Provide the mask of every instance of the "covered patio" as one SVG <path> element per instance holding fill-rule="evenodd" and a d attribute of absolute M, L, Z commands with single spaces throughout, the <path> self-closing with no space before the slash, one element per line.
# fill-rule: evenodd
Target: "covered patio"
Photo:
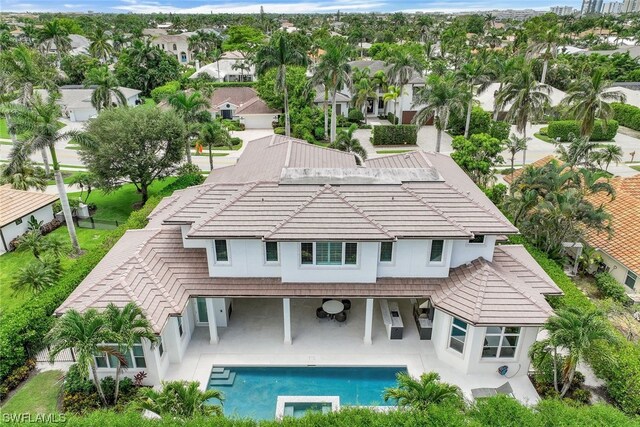
<path fill-rule="evenodd" d="M 233 309 L 227 327 L 217 327 L 217 343 L 213 340 L 208 326 L 196 326 L 181 363 L 171 363 L 164 380 L 182 379 L 199 381 L 202 387 L 206 386 L 212 366 L 406 366 L 409 373 L 414 376 L 431 371 L 438 372 L 444 381 L 458 385 L 467 398 L 471 399 L 471 389 L 483 387 L 499 387 L 507 381 L 511 383 L 515 397 L 526 403 L 536 403 L 538 395 L 524 372 L 512 378 L 506 379 L 497 373 L 472 375 L 462 373 L 438 359 L 432 341 L 421 340 L 412 313 L 412 303 L 410 299 L 390 299 L 398 304 L 404 325 L 403 338 L 399 340 L 389 340 L 383 321 L 378 299 L 370 299 L 370 312 L 367 308 L 367 299 L 351 299 L 351 308 L 347 313 L 348 317 L 345 323 L 316 317 L 316 309 L 323 304 L 321 298 L 290 298 L 288 304 L 281 298 L 234 298 Z M 290 341 L 287 341 L 285 317 L 288 311 L 290 318 Z M 371 325 L 371 344 L 367 342 L 367 324 Z M 369 311 L 371 321 L 367 323 Z"/>

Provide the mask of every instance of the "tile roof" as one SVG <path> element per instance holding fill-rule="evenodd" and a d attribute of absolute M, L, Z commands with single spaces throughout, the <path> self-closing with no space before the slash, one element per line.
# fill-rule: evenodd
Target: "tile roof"
<path fill-rule="evenodd" d="M 535 162 L 528 165 L 526 167 L 536 168 L 540 168 L 544 166 L 553 160 L 560 162 L 554 155 L 549 155 L 540 159 Z M 521 176 L 525 169 L 526 168 L 519 168 L 514 170 L 513 174 L 507 174 L 502 177 L 508 184 L 512 184 L 512 175 L 513 177 L 513 181 L 517 180 Z"/>
<path fill-rule="evenodd" d="M 60 198 L 56 195 L 48 194 L 39 192 L 18 190 L 12 189 L 9 184 L 0 186 L 0 228 L 15 221 L 20 218 L 32 213 L 43 207 L 53 203 Z"/>
<path fill-rule="evenodd" d="M 165 226 L 159 229 L 129 230 L 124 236 L 56 311 L 58 316 L 71 309 L 82 311 L 90 307 L 103 310 L 110 302 L 122 306 L 131 301 L 139 305 L 157 333 L 161 332 L 169 316 L 181 315 L 191 297 L 347 297 L 355 298 L 376 297 L 431 297 L 435 306 L 476 325 L 506 324 L 511 325 L 541 325 L 553 311 L 541 295 L 561 293 L 548 276 L 539 276 L 529 269 L 535 262 L 526 251 L 508 246 L 497 246 L 493 263 L 480 258 L 471 263 L 452 269 L 448 278 L 381 278 L 372 283 L 284 283 L 278 278 L 213 278 L 209 276 L 205 249 L 184 248 L 179 227 Z"/>
<path fill-rule="evenodd" d="M 230 103 L 239 107 L 248 101 L 252 100 L 258 96 L 257 91 L 250 87 L 222 87 L 214 89 L 214 91 L 208 99 L 211 111 L 218 111 L 218 106 L 224 103 Z"/>
<path fill-rule="evenodd" d="M 274 115 L 280 113 L 280 111 L 275 109 L 270 108 L 262 99 L 257 96 L 243 103 L 239 107 L 235 112 L 236 115 L 266 114 L 270 114 Z"/>

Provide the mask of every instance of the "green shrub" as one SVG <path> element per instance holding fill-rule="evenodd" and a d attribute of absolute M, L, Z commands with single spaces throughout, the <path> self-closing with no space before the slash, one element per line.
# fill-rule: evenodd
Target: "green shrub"
<path fill-rule="evenodd" d="M 626 293 L 624 288 L 609 272 L 605 272 L 596 274 L 596 286 L 605 298 L 611 298 L 625 305 L 631 305 L 633 302 L 630 297 Z"/>
<path fill-rule="evenodd" d="M 275 128 L 274 129 L 274 133 L 280 135 L 285 135 L 285 128 L 283 127 L 277 127 Z"/>
<path fill-rule="evenodd" d="M 184 164 L 180 166 L 176 172 L 179 178 L 180 177 L 187 175 L 201 175 L 202 171 L 200 167 L 198 165 L 191 163 L 184 163 Z"/>
<path fill-rule="evenodd" d="M 65 376 L 63 392 L 73 394 L 77 393 L 92 393 L 96 391 L 96 388 L 93 382 L 83 375 L 80 369 L 77 363 L 71 366 Z"/>
<path fill-rule="evenodd" d="M 314 137 L 318 140 L 324 140 L 325 138 L 324 127 L 315 127 L 314 130 Z"/>
<path fill-rule="evenodd" d="M 355 109 L 351 109 L 348 113 L 348 118 L 349 122 L 358 123 L 364 120 L 364 115 L 361 110 Z"/>
<path fill-rule="evenodd" d="M 499 183 L 485 189 L 484 192 L 487 197 L 496 205 L 498 206 L 502 204 L 504 200 L 507 193 L 507 187 L 505 184 Z"/>
<path fill-rule="evenodd" d="M 237 120 L 226 119 L 222 119 L 221 122 L 223 126 L 227 128 L 227 130 L 232 131 L 244 131 L 246 127 L 245 128 L 245 124 L 241 123 Z"/>
<path fill-rule="evenodd" d="M 507 122 L 503 121 L 492 121 L 490 127 L 489 131 L 489 135 L 501 141 L 509 138 L 510 133 L 511 129 L 511 125 Z"/>
<path fill-rule="evenodd" d="M 484 133 L 489 133 L 490 131 L 492 119 L 491 113 L 484 110 L 480 107 L 476 106 L 472 108 L 469 129 L 469 135 Z M 463 135 L 466 122 L 466 108 L 465 111 L 452 115 L 449 122 L 449 133 L 454 136 Z"/>
<path fill-rule="evenodd" d="M 0 400 L 3 400 L 7 395 L 10 392 L 20 385 L 23 381 L 27 379 L 35 367 L 37 365 L 33 359 L 28 359 L 24 365 L 16 369 L 4 380 L 0 386 Z"/>
<path fill-rule="evenodd" d="M 400 119 L 393 114 L 394 113 L 389 112 L 386 117 L 388 121 L 395 125 L 399 124 Z"/>
<path fill-rule="evenodd" d="M 547 133 L 550 138 L 554 140 L 560 139 L 561 142 L 565 142 L 569 141 L 569 135 L 572 134 L 576 136 L 580 136 L 580 122 L 572 120 L 565 120 L 561 121 L 554 121 L 549 123 Z M 609 120 L 607 123 L 606 129 L 603 129 L 601 120 L 596 120 L 592 134 L 590 138 L 591 141 L 609 141 L 613 139 L 617 133 L 618 123 L 616 120 Z"/>
<path fill-rule="evenodd" d="M 614 111 L 614 118 L 618 121 L 620 125 L 636 130 L 640 131 L 640 108 L 632 105 L 626 104 L 616 103 L 612 103 L 611 105 Z"/>
<path fill-rule="evenodd" d="M 548 136 L 548 127 L 542 127 L 539 131 L 538 133 L 541 135 L 546 136 Z"/>
<path fill-rule="evenodd" d="M 417 141 L 418 126 L 413 125 L 396 125 L 392 126 L 388 125 L 383 125 L 379 126 L 374 126 L 373 128 L 371 140 L 373 145 L 415 145 Z"/>
<path fill-rule="evenodd" d="M 170 81 L 163 85 L 157 87 L 151 91 L 151 97 L 157 104 L 180 90 L 181 86 L 179 81 Z"/>

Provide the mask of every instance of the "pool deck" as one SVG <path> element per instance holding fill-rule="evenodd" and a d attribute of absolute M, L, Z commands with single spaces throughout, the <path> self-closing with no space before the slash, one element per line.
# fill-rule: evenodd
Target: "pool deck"
<path fill-rule="evenodd" d="M 219 328 L 219 343 L 210 345 L 208 328 L 196 327 L 181 364 L 170 364 L 165 380 L 181 379 L 200 382 L 202 389 L 206 387 L 212 366 L 387 366 L 406 366 L 409 373 L 414 376 L 427 372 L 434 371 L 440 374 L 442 380 L 459 386 L 467 399 L 471 399 L 471 388 L 497 387 L 505 383 L 508 379 L 497 374 L 470 375 L 461 373 L 438 359 L 431 341 L 419 340 L 418 332 L 413 319 L 409 300 L 398 300 L 405 327 L 403 340 L 391 340 L 387 338 L 379 310 L 374 310 L 372 344 L 368 345 L 363 342 L 365 318 L 365 305 L 363 300 L 353 300 L 347 323 L 342 324 L 332 321 L 315 319 L 315 310 L 320 300 L 308 299 L 295 299 L 291 304 L 292 344 L 284 344 L 283 339 L 283 320 L 282 299 L 236 299 L 228 328 Z M 535 404 L 540 398 L 524 371 L 508 380 L 512 386 L 515 398 L 526 404 Z"/>

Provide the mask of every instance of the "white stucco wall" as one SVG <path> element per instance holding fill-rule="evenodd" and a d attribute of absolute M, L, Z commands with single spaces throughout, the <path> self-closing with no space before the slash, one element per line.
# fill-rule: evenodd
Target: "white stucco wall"
<path fill-rule="evenodd" d="M 601 255 L 604 263 L 608 268 L 610 273 L 619 283 L 624 284 L 628 273 L 628 268 L 606 253 L 601 251 L 597 251 Z M 636 279 L 636 283 L 634 288 L 633 288 L 636 292 L 640 292 L 640 279 Z M 637 275 L 640 277 L 640 274 Z"/>
<path fill-rule="evenodd" d="M 476 327 L 468 325 L 463 354 L 449 348 L 450 329 L 453 318 L 448 314 L 436 309 L 434 319 L 434 327 L 432 340 L 438 358 L 464 373 L 470 374 L 489 373 L 496 373 L 498 368 L 504 365 L 508 367 L 507 377 L 527 374 L 530 363 L 528 355 L 529 348 L 536 340 L 538 332 L 538 327 L 522 327 L 515 358 L 482 358 L 482 351 L 487 327 Z"/>
<path fill-rule="evenodd" d="M 42 221 L 46 224 L 54 219 L 52 205 L 51 204 L 41 208 L 34 212 L 24 216 L 21 218 L 22 222 L 16 225 L 15 221 L 2 227 L 2 235 L 8 248 L 11 241 L 15 238 L 25 233 L 28 228 L 28 222 L 31 216 L 34 216 L 38 221 Z M 0 244 L 0 253 L 4 253 L 5 249 L 3 245 Z"/>
<path fill-rule="evenodd" d="M 467 240 L 456 240 L 452 241 L 453 245 L 452 256 L 450 267 L 454 268 L 467 263 L 471 262 L 477 258 L 481 257 L 488 261 L 492 261 L 496 240 L 496 236 L 485 236 L 484 243 L 480 244 L 476 243 L 471 243 Z"/>
<path fill-rule="evenodd" d="M 394 242 L 393 249 L 393 259 L 391 263 L 377 263 L 377 273 L 378 277 L 447 277 L 449 273 L 449 266 L 452 256 L 453 241 L 447 240 L 444 241 L 443 257 L 443 262 L 429 262 L 431 240 L 413 239 L 407 239 Z M 376 262 L 379 258 L 379 243 L 375 243 L 377 252 L 376 257 Z"/>

